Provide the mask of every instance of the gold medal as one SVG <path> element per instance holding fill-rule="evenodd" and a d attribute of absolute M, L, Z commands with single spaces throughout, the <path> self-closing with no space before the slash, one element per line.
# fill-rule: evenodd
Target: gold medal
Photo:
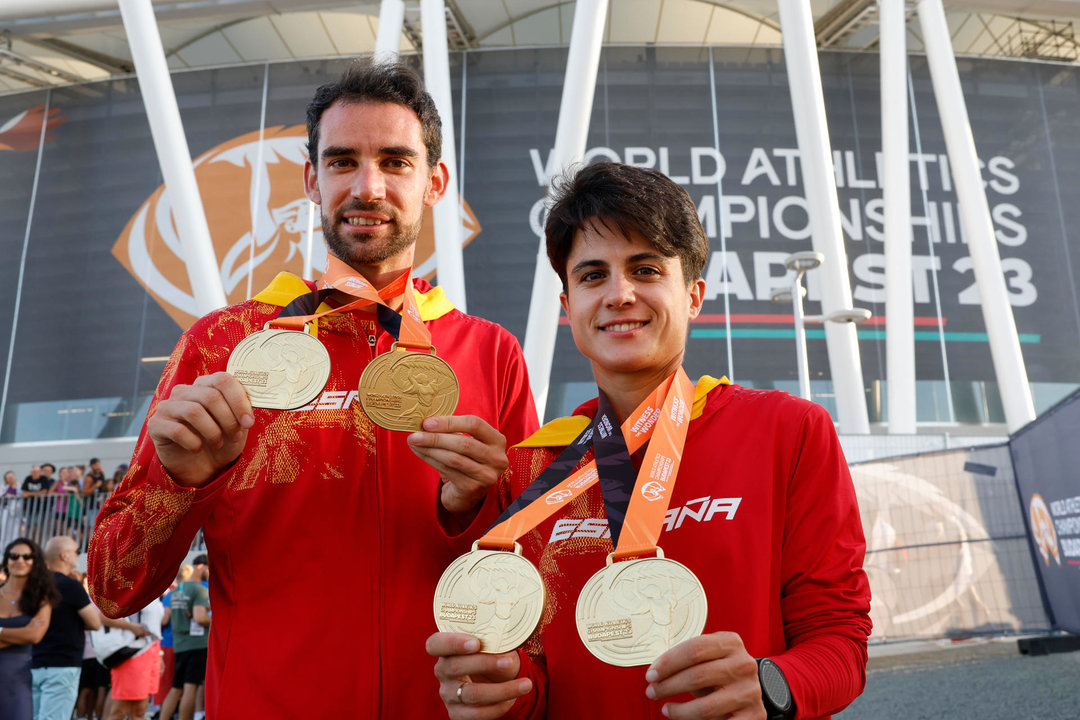
<path fill-rule="evenodd" d="M 481 653 L 502 653 L 518 648 L 532 633 L 540 620 L 544 601 L 544 587 L 539 572 L 521 553 L 520 545 L 516 543 L 514 552 L 477 549 L 475 542 L 472 551 L 454 560 L 443 573 L 435 590 L 434 611 L 437 628 L 443 632 L 470 633 L 481 641 Z"/>
<path fill-rule="evenodd" d="M 576 621 L 579 635 L 590 652 L 606 664 L 627 667 L 651 664 L 661 654 L 682 641 L 699 635 L 704 628 L 707 612 L 707 602 L 702 584 L 689 568 L 673 560 L 664 559 L 661 550 L 657 548 L 657 557 L 643 558 L 612 563 L 612 555 L 608 556 L 607 565 L 589 579 L 579 596 L 576 607 Z"/>
<path fill-rule="evenodd" d="M 244 385 L 254 407 L 274 409 L 293 409 L 305 406 L 320 394 L 325 386 L 330 372 L 330 357 L 322 343 L 305 331 L 270 328 L 268 322 L 265 328 L 244 338 L 230 354 L 226 370 Z"/>
<path fill-rule="evenodd" d="M 458 383 L 452 368 L 444 361 L 436 356 L 434 348 L 428 353 L 398 350 L 396 342 L 389 351 L 374 358 L 363 371 L 359 384 L 360 402 L 366 414 L 374 423 L 389 430 L 410 431 L 420 430 L 423 419 L 430 416 L 452 414 L 457 405 L 459 394 Z"/>

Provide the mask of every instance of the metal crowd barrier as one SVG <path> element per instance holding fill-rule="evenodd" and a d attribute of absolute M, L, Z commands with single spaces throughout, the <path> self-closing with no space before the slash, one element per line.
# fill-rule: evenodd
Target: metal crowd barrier
<path fill-rule="evenodd" d="M 87 497 L 70 493 L 18 497 L 0 496 L 0 550 L 16 537 L 29 537 L 42 546 L 51 538 L 58 535 L 68 535 L 77 541 L 80 553 L 86 552 L 100 510 L 107 496 L 100 492 Z M 192 542 L 191 552 L 206 551 L 201 529 Z"/>

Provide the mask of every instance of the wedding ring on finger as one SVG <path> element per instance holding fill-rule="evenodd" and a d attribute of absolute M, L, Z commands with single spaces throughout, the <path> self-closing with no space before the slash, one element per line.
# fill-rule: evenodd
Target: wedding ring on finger
<path fill-rule="evenodd" d="M 463 698 L 463 689 L 470 683 L 467 681 L 462 681 L 456 691 L 456 695 L 458 702 L 464 705 L 467 705 Z"/>

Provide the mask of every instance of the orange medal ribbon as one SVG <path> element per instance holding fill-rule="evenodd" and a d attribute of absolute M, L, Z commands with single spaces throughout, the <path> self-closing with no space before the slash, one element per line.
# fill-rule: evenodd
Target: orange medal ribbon
<path fill-rule="evenodd" d="M 645 444 L 650 443 L 635 484 L 616 552 L 616 559 L 654 553 L 681 460 L 692 408 L 693 386 L 682 367 L 653 390 L 620 427 L 629 453 L 634 453 Z M 511 548 L 519 538 L 600 481 L 595 458 L 540 497 L 536 498 L 490 529 L 477 543 L 480 548 Z M 592 431 L 605 433 L 603 425 L 588 429 L 575 443 L 592 441 Z"/>
<path fill-rule="evenodd" d="M 659 419 L 655 424 L 633 491 L 614 556 L 615 561 L 631 557 L 655 554 L 657 543 L 671 499 L 685 444 L 693 406 L 693 386 L 681 367 L 666 383 L 667 387 Z M 627 447 L 631 446 L 632 436 L 627 438 Z"/>
<path fill-rule="evenodd" d="M 411 281 L 411 269 L 407 269 L 381 290 L 377 290 L 351 267 L 330 254 L 327 259 L 327 270 L 317 283 L 318 288 L 323 291 L 333 289 L 358 299 L 347 304 L 320 313 L 286 317 L 279 316 L 271 322 L 271 327 L 283 327 L 301 330 L 308 322 L 332 313 L 341 313 L 375 304 L 383 306 L 397 314 L 388 303 L 400 297 L 402 301 L 401 324 L 397 345 L 407 348 L 426 351 L 431 349 L 431 333 L 421 320 Z"/>

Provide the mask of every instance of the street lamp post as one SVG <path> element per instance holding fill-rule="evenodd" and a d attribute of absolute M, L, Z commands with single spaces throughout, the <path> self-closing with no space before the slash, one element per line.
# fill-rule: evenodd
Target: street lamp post
<path fill-rule="evenodd" d="M 805 326 L 809 322 L 818 323 L 829 322 L 846 323 L 863 323 L 871 317 L 871 311 L 861 308 L 845 308 L 823 315 L 806 316 L 803 312 L 803 300 L 807 292 L 802 283 L 802 277 L 808 271 L 821 265 L 825 258 L 821 253 L 810 251 L 793 253 L 785 261 L 785 266 L 794 272 L 791 288 L 777 288 L 771 294 L 771 301 L 779 303 L 792 303 L 795 330 L 797 367 L 799 382 L 799 395 L 806 400 L 811 400 Z"/>

